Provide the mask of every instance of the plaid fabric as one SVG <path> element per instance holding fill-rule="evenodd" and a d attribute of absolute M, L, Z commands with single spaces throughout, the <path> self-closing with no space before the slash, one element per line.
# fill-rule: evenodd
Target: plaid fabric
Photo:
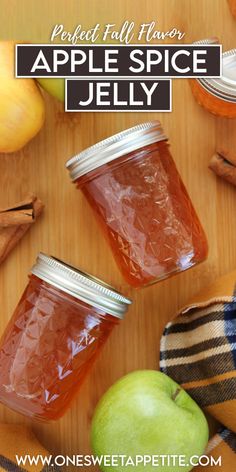
<path fill-rule="evenodd" d="M 25 472 L 25 470 L 18 466 L 13 462 L 6 457 L 0 455 L 0 471 L 18 472 Z"/>
<path fill-rule="evenodd" d="M 29 428 L 24 425 L 4 424 L 0 424 L 0 472 L 8 471 L 9 472 L 56 472 L 64 470 L 51 465 L 51 467 L 47 466 L 43 467 L 40 463 L 37 465 L 29 465 L 28 463 L 23 467 L 18 466 L 16 462 L 16 455 L 23 456 L 29 454 L 30 457 L 41 455 L 44 457 L 50 455 L 42 446 Z"/>
<path fill-rule="evenodd" d="M 167 324 L 161 339 L 160 360 L 161 371 L 170 376 L 185 389 L 200 406 L 218 420 L 225 428 L 209 442 L 209 447 L 214 446 L 213 450 L 227 451 L 227 457 L 231 454 L 231 459 L 235 461 L 236 445 L 236 321 L 236 293 L 235 289 L 236 271 L 220 279 L 198 295 L 191 303 L 179 311 L 176 318 Z M 231 461 L 231 468 L 223 468 L 224 472 L 233 470 Z M 215 467 L 214 471 L 219 469 Z"/>
<path fill-rule="evenodd" d="M 0 471 L 17 472 L 27 472 L 26 469 L 23 469 L 17 465 L 17 464 L 6 457 L 1 455 L 0 456 Z M 59 472 L 59 470 L 58 468 L 53 466 L 51 467 L 45 466 L 42 470 L 42 472 Z M 60 470 L 62 471 L 61 467 Z"/>
<path fill-rule="evenodd" d="M 166 326 L 161 342 L 161 357 L 160 364 L 161 370 L 183 386 L 201 407 L 210 412 L 223 424 L 236 432 L 236 415 L 232 415 L 236 406 L 236 302 L 232 295 L 232 302 L 225 304 L 213 304 L 207 308 L 201 309 L 192 309 L 186 313 L 180 315 L 173 321 Z"/>
<path fill-rule="evenodd" d="M 201 466 L 194 468 L 194 472 L 233 472 L 234 468 L 236 449 L 236 435 L 228 429 L 224 428 L 218 432 L 209 442 L 206 452 L 207 455 L 211 456 L 215 459 L 218 459 L 221 455 L 221 465 L 208 466 L 203 468 Z"/>

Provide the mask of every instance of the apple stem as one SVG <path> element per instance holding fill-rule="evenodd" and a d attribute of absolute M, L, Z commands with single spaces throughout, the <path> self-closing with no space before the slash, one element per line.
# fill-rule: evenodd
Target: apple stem
<path fill-rule="evenodd" d="M 178 387 L 172 396 L 173 401 L 175 401 L 181 390 L 181 389 L 182 388 Z"/>

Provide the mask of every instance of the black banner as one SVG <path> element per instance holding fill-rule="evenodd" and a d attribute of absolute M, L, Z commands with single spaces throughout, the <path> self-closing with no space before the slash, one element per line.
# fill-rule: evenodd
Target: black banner
<path fill-rule="evenodd" d="M 124 46 L 116 45 L 84 45 L 80 46 L 60 45 L 37 45 L 21 44 L 16 46 L 16 77 L 23 77 L 104 77 L 201 77 L 217 77 L 221 75 L 221 45 L 149 45 L 145 46 L 133 45 Z"/>
<path fill-rule="evenodd" d="M 124 80 L 78 79 L 68 79 L 66 82 L 66 97 L 65 110 L 68 111 L 155 111 L 171 111 L 171 81 L 167 79 L 155 80 Z"/>

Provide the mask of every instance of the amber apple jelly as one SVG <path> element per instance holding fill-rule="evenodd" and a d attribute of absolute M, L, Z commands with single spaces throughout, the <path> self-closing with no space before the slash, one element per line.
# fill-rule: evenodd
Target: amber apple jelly
<path fill-rule="evenodd" d="M 0 401 L 7 406 L 28 416 L 43 420 L 54 420 L 62 416 L 70 404 L 88 371 L 113 328 L 123 317 L 131 301 L 120 294 L 107 285 L 95 278 L 63 263 L 54 258 L 40 254 L 29 278 L 29 283 L 0 342 Z"/>
<path fill-rule="evenodd" d="M 230 10 L 233 16 L 236 18 L 236 0 L 228 0 Z"/>
<path fill-rule="evenodd" d="M 207 255 L 207 242 L 204 232 L 170 153 L 167 139 L 158 120 L 131 128 L 94 145 L 71 159 L 67 164 L 72 181 L 80 188 L 90 204 L 110 245 L 115 259 L 124 277 L 129 284 L 137 288 L 154 283 L 169 276 L 187 269 L 204 260 Z"/>
<path fill-rule="evenodd" d="M 190 85 L 194 96 L 197 102 L 204 108 L 216 116 L 228 118 L 236 118 L 236 49 L 234 49 L 224 53 L 222 56 L 222 77 L 218 78 L 202 78 L 190 80 Z"/>

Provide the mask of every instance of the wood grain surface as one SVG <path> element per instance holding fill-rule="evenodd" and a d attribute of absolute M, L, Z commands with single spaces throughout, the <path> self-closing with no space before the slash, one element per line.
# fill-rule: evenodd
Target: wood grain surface
<path fill-rule="evenodd" d="M 27 282 L 27 274 L 40 250 L 54 255 L 103 279 L 134 299 L 134 303 L 126 318 L 113 333 L 91 373 L 83 385 L 70 411 L 59 422 L 47 425 L 32 422 L 32 427 L 45 446 L 55 453 L 74 454 L 83 454 L 90 451 L 89 441 L 90 421 L 97 401 L 110 385 L 121 376 L 135 369 L 158 369 L 160 335 L 166 323 L 193 294 L 220 275 L 234 269 L 236 265 L 236 189 L 216 178 L 208 169 L 208 163 L 217 145 L 234 149 L 236 145 L 236 120 L 215 118 L 198 106 L 193 99 L 187 79 L 175 79 L 173 83 L 173 113 L 147 113 L 64 113 L 62 104 L 45 94 L 46 108 L 46 123 L 37 137 L 20 152 L 9 155 L 0 155 L 0 207 L 10 205 L 30 192 L 37 194 L 46 205 L 44 215 L 22 240 L 0 268 L 0 330 L 3 331 Z M 131 290 L 123 281 L 88 206 L 81 193 L 71 184 L 64 166 L 67 159 L 87 146 L 123 129 L 154 118 L 160 120 L 170 140 L 172 153 L 208 236 L 210 250 L 208 260 L 195 268 L 149 288 L 139 291 Z M 225 50 L 236 46 L 236 22 L 231 15 L 226 0 L 39 0 L 0 0 L 1 23 L 0 28 L 0 39 L 26 40 L 37 43 L 49 41 L 50 32 L 56 23 L 63 23 L 66 29 L 73 30 L 80 22 L 87 29 L 98 22 L 102 24 L 115 22 L 118 27 L 125 19 L 134 20 L 137 25 L 155 20 L 160 30 L 167 30 L 175 26 L 186 32 L 184 41 L 188 43 L 206 37 L 218 36 Z M 0 420 L 15 423 L 31 422 L 1 405 L 0 410 Z"/>

